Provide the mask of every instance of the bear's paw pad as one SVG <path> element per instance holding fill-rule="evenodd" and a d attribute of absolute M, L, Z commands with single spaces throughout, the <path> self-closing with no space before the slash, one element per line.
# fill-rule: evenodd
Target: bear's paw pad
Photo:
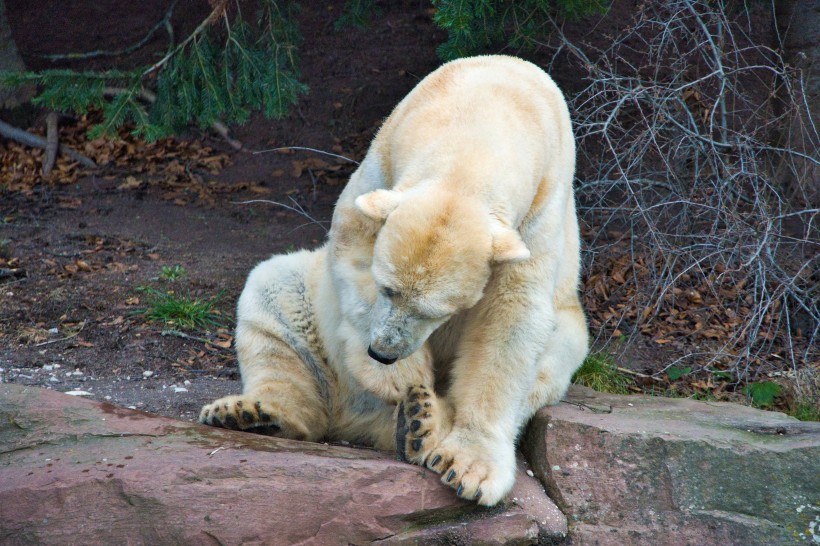
<path fill-rule="evenodd" d="M 274 408 L 262 401 L 246 396 L 230 396 L 218 400 L 203 407 L 198 422 L 216 427 L 268 435 L 277 435 L 281 429 Z"/>
<path fill-rule="evenodd" d="M 443 417 L 441 403 L 437 398 L 433 390 L 423 385 L 414 385 L 409 388 L 407 396 L 400 404 L 397 418 L 396 441 L 397 450 L 401 459 L 414 464 L 424 465 L 428 455 L 438 444 L 441 437 Z"/>

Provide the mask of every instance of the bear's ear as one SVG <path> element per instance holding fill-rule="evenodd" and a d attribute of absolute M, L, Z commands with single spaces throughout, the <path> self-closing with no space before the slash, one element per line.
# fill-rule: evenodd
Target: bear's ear
<path fill-rule="evenodd" d="M 498 225 L 492 230 L 493 242 L 493 261 L 497 263 L 517 263 L 528 259 L 531 254 L 517 231 L 508 227 Z"/>
<path fill-rule="evenodd" d="M 401 195 L 398 191 L 379 189 L 374 191 L 360 195 L 356 198 L 354 203 L 356 207 L 361 213 L 370 218 L 377 221 L 384 221 L 391 212 L 398 206 L 401 201 Z"/>

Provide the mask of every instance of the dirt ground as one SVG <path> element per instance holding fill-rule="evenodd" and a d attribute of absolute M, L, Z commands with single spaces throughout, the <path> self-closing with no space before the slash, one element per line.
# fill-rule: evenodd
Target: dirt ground
<path fill-rule="evenodd" d="M 250 268 L 270 255 L 298 248 L 314 248 L 323 242 L 337 195 L 355 166 L 350 162 L 306 151 L 252 153 L 283 146 L 304 146 L 361 160 L 377 127 L 394 106 L 421 78 L 440 64 L 434 49 L 446 37 L 432 22 L 429 2 L 381 2 L 382 14 L 368 30 L 333 31 L 341 3 L 305 1 L 297 17 L 305 39 L 299 51 L 302 80 L 311 90 L 284 120 L 270 121 L 258 116 L 233 132 L 246 149 L 237 152 L 218 136 L 194 129 L 176 140 L 147 146 L 128 138 L 115 143 L 84 140 L 85 120 L 64 120 L 62 138 L 106 164 L 93 174 L 61 160 L 49 181 L 29 182 L 41 165 L 42 152 L 0 142 L 5 181 L 0 186 L 0 374 L 0 380 L 66 391 L 83 391 L 92 398 L 183 419 L 195 420 L 203 403 L 242 390 L 231 346 L 234 306 Z M 50 17 L 55 2 L 9 3 L 8 14 L 18 47 L 30 69 L 54 67 L 42 54 L 121 47 L 138 41 L 162 16 L 170 2 L 154 0 L 128 6 L 114 0 L 99 0 L 62 6 L 60 18 Z M 216 300 L 222 327 L 188 330 L 148 320 L 142 313 L 149 295 L 145 288 Z M 659 345 L 647 339 L 634 344 L 621 366 L 648 372 L 686 349 L 685 342 Z M 209 13 L 207 2 L 199 2 L 173 20 L 179 37 Z M 118 65 L 145 63 L 166 45 L 159 36 L 149 47 Z M 555 77 L 568 93 L 582 84 L 559 72 Z M 183 271 L 174 281 L 165 277 L 177 266 Z M 272 200 L 289 206 L 279 206 L 250 200 Z M 98 68 L 111 61 L 94 60 L 90 66 Z M 32 130 L 43 130 L 42 113 Z M 602 30 L 586 29 L 601 37 Z"/>
<path fill-rule="evenodd" d="M 195 419 L 201 406 L 217 397 L 241 391 L 235 357 L 229 345 L 235 304 L 250 268 L 271 254 L 298 248 L 314 248 L 323 242 L 335 199 L 354 165 L 309 152 L 277 153 L 234 152 L 220 137 L 195 131 L 185 137 L 212 149 L 197 152 L 198 156 L 230 156 L 216 175 L 194 162 L 194 175 L 221 189 L 204 195 L 193 185 L 181 185 L 172 192 L 136 165 L 121 158 L 92 176 L 78 176 L 74 183 L 39 184 L 30 191 L 0 193 L 0 249 L 12 274 L 0 279 L 0 381 L 91 393 L 90 397 L 182 419 Z M 302 79 L 311 91 L 285 120 L 271 122 L 259 116 L 233 133 L 249 151 L 285 146 L 306 146 L 361 159 L 376 128 L 402 96 L 439 64 L 434 47 L 443 37 L 433 24 L 424 2 L 384 6 L 379 23 L 367 32 L 351 28 L 340 34 L 333 30 L 340 3 L 302 2 L 299 20 L 305 40 L 300 52 Z M 49 3 L 9 5 L 9 15 L 17 44 L 30 69 L 47 68 L 53 65 L 36 54 L 95 49 L 133 43 L 161 18 L 169 2 L 157 0 L 143 3 L 132 11 L 112 1 L 76 2 L 57 19 L 48 16 Z M 144 286 L 209 299 L 221 293 L 217 307 L 225 318 L 223 330 L 182 332 L 191 339 L 167 334 L 174 327 L 150 322 L 139 314 L 145 299 Z M 202 2 L 179 23 L 178 34 L 208 13 L 207 3 Z M 274 200 L 304 210 L 303 214 L 265 203 L 237 204 L 252 199 Z M 182 277 L 173 282 L 161 280 L 162 268 L 183 267 Z M 122 184 L 130 176 L 142 182 L 135 188 Z M 29 149 L 33 161 L 39 164 L 41 152 Z M 70 32 L 82 25 L 86 32 Z"/>

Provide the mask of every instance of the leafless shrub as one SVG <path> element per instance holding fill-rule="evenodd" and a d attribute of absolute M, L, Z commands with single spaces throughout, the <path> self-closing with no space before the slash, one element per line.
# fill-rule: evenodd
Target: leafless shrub
<path fill-rule="evenodd" d="M 819 132 L 811 122 L 803 124 L 804 145 L 801 152 L 778 143 L 779 135 L 799 113 L 806 111 L 800 74 L 785 64 L 778 51 L 756 42 L 749 12 L 699 0 L 672 0 L 641 4 L 630 29 L 604 48 L 570 43 L 556 26 L 560 52 L 568 52 L 587 70 L 589 85 L 571 103 L 579 146 L 578 196 L 587 225 L 604 226 L 595 232 L 585 257 L 588 271 L 595 271 L 596 262 L 616 251 L 628 253 L 631 266 L 618 273 L 615 291 L 603 294 L 617 302 L 598 335 L 617 329 L 630 338 L 641 332 L 657 331 L 658 320 L 675 336 L 704 341 L 701 351 L 666 363 L 666 367 L 683 362 L 703 368 L 716 365 L 734 371 L 739 381 L 751 381 L 759 374 L 784 369 L 784 362 L 795 371 L 816 359 L 820 324 L 818 209 L 810 207 L 806 193 L 817 180 L 799 179 L 798 170 L 808 164 L 817 172 Z M 798 184 L 787 187 L 779 182 L 785 169 Z M 631 233 L 629 244 L 614 244 L 618 232 Z"/>

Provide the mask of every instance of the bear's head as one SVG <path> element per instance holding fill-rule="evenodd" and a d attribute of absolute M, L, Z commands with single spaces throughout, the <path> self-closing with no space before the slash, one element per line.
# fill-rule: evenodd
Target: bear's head
<path fill-rule="evenodd" d="M 420 187 L 409 191 L 378 190 L 358 196 L 354 204 L 361 213 L 375 221 L 383 222 L 375 241 L 371 271 L 379 294 L 371 315 L 369 356 L 380 362 L 390 364 L 415 352 L 435 330 L 460 311 L 473 307 L 480 301 L 491 276 L 493 264 L 518 262 L 529 258 L 530 253 L 517 231 L 498 220 L 480 199 Z"/>

